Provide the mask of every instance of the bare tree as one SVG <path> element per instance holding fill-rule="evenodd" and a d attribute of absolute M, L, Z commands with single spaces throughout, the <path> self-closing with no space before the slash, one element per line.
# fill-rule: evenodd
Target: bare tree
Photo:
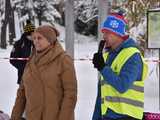
<path fill-rule="evenodd" d="M 6 49 L 7 44 L 6 35 L 7 26 L 9 26 L 9 42 L 11 45 L 15 36 L 15 32 L 14 21 L 14 16 L 10 0 L 6 0 L 5 3 L 5 17 L 2 21 L 2 25 L 1 32 L 2 33 L 1 36 L 1 46 L 0 44 L 1 48 Z"/>

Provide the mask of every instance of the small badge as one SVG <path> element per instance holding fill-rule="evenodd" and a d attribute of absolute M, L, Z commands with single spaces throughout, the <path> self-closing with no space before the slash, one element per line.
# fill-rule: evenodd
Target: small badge
<path fill-rule="evenodd" d="M 116 20 L 112 20 L 110 23 L 110 25 L 111 27 L 116 29 L 117 27 L 118 29 L 119 24 Z"/>

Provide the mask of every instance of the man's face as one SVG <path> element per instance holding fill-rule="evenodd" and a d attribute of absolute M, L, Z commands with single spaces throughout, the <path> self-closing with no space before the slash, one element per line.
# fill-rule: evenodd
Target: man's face
<path fill-rule="evenodd" d="M 105 44 L 106 47 L 110 47 L 113 48 L 117 43 L 118 37 L 114 34 L 110 32 L 103 32 L 103 39 L 104 39 L 106 43 Z"/>

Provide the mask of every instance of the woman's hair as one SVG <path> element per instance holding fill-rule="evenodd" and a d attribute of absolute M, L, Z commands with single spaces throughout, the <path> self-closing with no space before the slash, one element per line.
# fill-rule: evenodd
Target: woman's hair
<path fill-rule="evenodd" d="M 37 32 L 44 36 L 48 41 L 48 42 L 53 43 L 57 40 L 57 36 L 58 37 L 60 33 L 59 32 L 55 27 L 56 26 L 45 25 L 43 25 L 41 26 L 36 29 L 35 28 L 35 32 Z"/>

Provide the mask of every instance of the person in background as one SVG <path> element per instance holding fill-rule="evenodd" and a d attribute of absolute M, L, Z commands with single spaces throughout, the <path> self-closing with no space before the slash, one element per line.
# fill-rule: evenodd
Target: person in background
<path fill-rule="evenodd" d="M 77 99 L 77 83 L 74 65 L 73 59 L 65 52 L 60 44 L 57 39 L 59 33 L 57 29 L 53 26 L 48 25 L 44 25 L 37 28 L 34 32 L 32 36 L 35 49 L 33 51 L 31 55 L 29 60 L 26 65 L 20 86 L 17 92 L 17 96 L 15 104 L 13 108 L 11 116 L 11 120 L 20 120 L 23 113 L 24 109 L 26 110 L 26 119 L 29 120 L 74 120 L 74 111 Z"/>
<path fill-rule="evenodd" d="M 21 37 L 20 40 L 16 41 L 11 52 L 10 57 L 13 58 L 28 58 L 30 56 L 33 45 L 31 38 L 31 34 L 34 32 L 35 28 L 35 26 L 30 22 L 32 21 L 28 20 L 27 19 L 26 24 L 24 27 L 24 32 Z M 10 63 L 18 70 L 18 79 L 17 83 L 20 84 L 22 75 L 26 64 L 27 60 L 14 60 L 10 59 Z"/>
<path fill-rule="evenodd" d="M 143 57 L 140 52 L 137 45 L 136 45 L 135 41 L 126 34 L 126 27 L 127 23 L 123 15 L 119 13 L 110 13 L 105 20 L 103 24 L 101 29 L 105 43 L 103 50 L 98 52 L 94 54 L 93 59 L 93 63 L 94 67 L 99 71 L 101 76 L 98 85 L 98 93 L 95 108 L 93 115 L 92 120 L 143 120 L 144 104 L 144 81 L 147 75 L 148 69 L 147 64 L 144 62 Z"/>

